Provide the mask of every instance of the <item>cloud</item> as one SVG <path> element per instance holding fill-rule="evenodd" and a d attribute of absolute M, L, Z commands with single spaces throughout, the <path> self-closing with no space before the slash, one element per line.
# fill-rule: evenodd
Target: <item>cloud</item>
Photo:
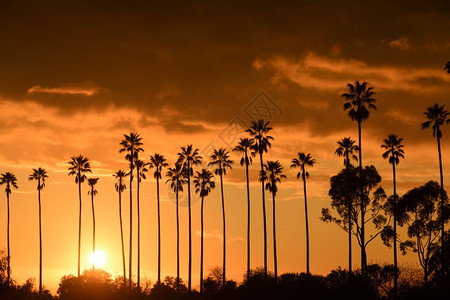
<path fill-rule="evenodd" d="M 52 94 L 73 95 L 77 95 L 92 96 L 96 95 L 105 91 L 105 90 L 91 82 L 86 83 L 72 84 L 67 84 L 57 87 L 43 87 L 39 85 L 36 85 L 28 89 L 27 92 L 29 94 L 34 94 L 43 93 Z"/>
<path fill-rule="evenodd" d="M 410 41 L 409 39 L 405 37 L 402 37 L 398 39 L 390 42 L 389 41 L 389 46 L 393 48 L 398 48 L 402 50 L 410 50 L 412 46 Z"/>
<path fill-rule="evenodd" d="M 206 239 L 211 239 L 209 238 L 219 239 L 223 239 L 223 235 L 217 230 L 215 230 L 211 232 L 207 232 L 205 231 L 203 232 L 205 240 Z M 195 233 L 197 236 L 201 236 L 201 232 L 200 230 L 196 230 Z"/>

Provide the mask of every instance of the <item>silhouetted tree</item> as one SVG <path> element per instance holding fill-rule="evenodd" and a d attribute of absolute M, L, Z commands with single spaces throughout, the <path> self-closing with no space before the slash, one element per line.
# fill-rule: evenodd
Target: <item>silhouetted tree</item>
<path fill-rule="evenodd" d="M 95 217 L 94 200 L 94 196 L 98 194 L 98 192 L 99 191 L 95 190 L 95 186 L 97 183 L 99 178 L 89 178 L 88 181 L 88 185 L 92 188 L 90 189 L 92 190 L 88 191 L 88 195 L 91 195 L 91 202 L 93 221 L 93 252 L 91 253 L 95 254 Z M 93 264 L 93 268 L 95 269 L 95 261 Z"/>
<path fill-rule="evenodd" d="M 443 195 L 438 183 L 434 181 L 429 181 L 423 186 L 409 190 L 398 202 L 398 221 L 401 226 L 407 225 L 407 234 L 410 239 L 400 243 L 400 249 L 404 255 L 409 250 L 417 253 L 420 264 L 424 272 L 424 280 L 425 288 L 428 289 L 428 281 L 430 260 L 433 254 L 439 251 L 439 239 L 441 231 L 440 224 L 449 222 L 449 214 L 440 212 L 439 198 L 444 199 L 444 208 L 448 211 L 449 207 L 447 194 L 444 190 Z"/>
<path fill-rule="evenodd" d="M 276 209 L 275 198 L 278 191 L 277 183 L 281 183 L 281 179 L 287 177 L 282 174 L 283 167 L 281 165 L 279 161 L 268 161 L 264 166 L 264 171 L 260 175 L 260 181 L 267 181 L 265 187 L 268 190 L 272 193 L 273 203 L 273 236 L 274 258 L 274 271 L 275 279 L 279 278 L 278 277 L 277 266 L 277 258 L 276 235 Z"/>
<path fill-rule="evenodd" d="M 129 174 L 130 178 L 130 232 L 129 240 L 130 238 L 129 247 L 129 290 L 131 293 L 132 287 L 132 235 L 133 237 L 132 230 L 133 226 L 132 217 L 133 213 L 132 206 L 132 184 L 133 178 L 134 162 L 138 157 L 139 152 L 143 151 L 142 144 L 143 146 L 142 139 L 139 134 L 135 133 L 130 133 L 130 135 L 124 134 L 124 139 L 119 143 L 122 147 L 118 153 L 127 152 L 125 159 L 127 159 L 130 165 L 130 170 Z"/>
<path fill-rule="evenodd" d="M 198 153 L 199 149 L 193 149 L 192 145 L 188 145 L 187 147 L 181 147 L 182 151 L 178 153 L 178 163 L 182 165 L 185 169 L 187 173 L 188 200 L 189 237 L 189 254 L 188 277 L 188 290 L 191 291 L 192 277 L 192 237 L 191 230 L 192 232 L 191 223 L 191 205 L 190 182 L 190 177 L 193 176 L 193 166 L 201 163 L 202 157 Z"/>
<path fill-rule="evenodd" d="M 337 142 L 339 146 L 335 152 L 336 155 L 344 157 L 344 164 L 346 168 L 350 168 L 349 167 L 351 163 L 351 159 L 358 161 L 357 156 L 353 153 L 358 153 L 359 149 L 357 145 L 355 145 L 355 141 L 349 137 L 345 137 Z M 348 214 L 348 219 L 347 223 L 349 228 L 348 227 L 349 249 L 349 269 L 350 275 L 352 272 L 352 235 L 351 230 L 352 232 L 351 225 L 352 225 L 351 214 Z M 348 212 L 352 210 L 352 204 L 350 196 L 347 199 Z"/>
<path fill-rule="evenodd" d="M 374 96 L 375 94 L 372 87 L 369 87 L 367 82 L 363 81 L 362 83 L 356 80 L 354 84 L 347 83 L 348 91 L 340 95 L 345 99 L 344 110 L 348 110 L 348 115 L 352 120 L 357 122 L 358 126 L 359 152 L 359 169 L 363 170 L 362 161 L 361 130 L 361 126 L 362 122 L 368 119 L 370 114 L 369 109 L 376 109 Z M 363 205 L 364 201 L 362 200 L 363 196 L 363 188 L 360 186 L 361 222 L 361 234 L 362 244 L 365 244 L 365 225 L 364 217 L 365 217 Z M 365 275 L 365 267 L 367 263 L 367 260 L 365 256 L 365 252 L 361 248 L 361 267 L 363 278 Z"/>
<path fill-rule="evenodd" d="M 81 155 L 75 157 L 71 157 L 71 161 L 68 162 L 69 166 L 68 170 L 70 171 L 68 175 L 71 176 L 75 176 L 75 183 L 78 184 L 79 200 L 79 222 L 78 245 L 78 263 L 77 276 L 80 276 L 81 249 L 81 223 L 82 225 L 81 218 L 82 207 L 81 194 L 81 185 L 86 179 L 85 173 L 92 173 L 90 163 L 88 158 Z"/>
<path fill-rule="evenodd" d="M 30 181 L 35 180 L 37 181 L 38 200 L 39 212 L 39 293 L 41 296 L 42 292 L 42 235 L 41 208 L 41 191 L 45 186 L 45 179 L 48 178 L 47 171 L 44 169 L 39 167 L 38 169 L 33 169 L 33 173 L 28 178 Z"/>
<path fill-rule="evenodd" d="M 147 166 L 148 164 L 137 158 L 135 160 L 136 173 L 137 177 L 137 216 L 138 220 L 137 237 L 137 285 L 139 289 L 140 287 L 140 184 L 142 180 L 142 179 L 146 179 L 146 177 L 145 173 L 148 172 Z"/>
<path fill-rule="evenodd" d="M 0 174 L 0 185 L 6 184 L 5 191 L 7 198 L 7 283 L 9 286 L 11 282 L 10 275 L 11 271 L 10 262 L 10 196 L 12 192 L 11 188 L 13 188 L 18 189 L 17 180 L 16 176 L 12 173 L 8 172 Z"/>
<path fill-rule="evenodd" d="M 120 223 L 121 241 L 122 253 L 123 275 L 123 286 L 125 289 L 126 285 L 126 272 L 125 257 L 124 242 L 123 233 L 122 212 L 122 207 L 121 196 L 122 192 L 126 189 L 125 181 L 124 180 L 127 175 L 129 175 L 124 171 L 122 170 L 118 170 L 117 172 L 112 175 L 116 178 L 115 189 L 118 192 L 119 196 L 119 217 Z"/>
<path fill-rule="evenodd" d="M 449 73 L 450 73 L 450 61 L 449 61 L 445 64 L 447 65 L 443 68 L 448 71 L 446 72 Z"/>
<path fill-rule="evenodd" d="M 216 182 L 212 181 L 213 175 L 209 170 L 202 169 L 201 173 L 197 171 L 197 175 L 194 178 L 193 182 L 196 188 L 195 192 L 199 193 L 202 200 L 201 203 L 201 243 L 200 266 L 200 292 L 203 293 L 203 248 L 204 226 L 203 222 L 204 218 L 204 198 L 209 195 L 212 188 L 215 188 L 215 183 Z"/>
<path fill-rule="evenodd" d="M 255 143 L 254 139 L 242 138 L 238 141 L 238 145 L 232 151 L 240 152 L 242 155 L 240 162 L 241 167 L 245 164 L 246 170 L 247 197 L 247 277 L 250 272 L 250 196 L 249 179 L 249 175 L 248 168 L 252 161 L 252 156 L 255 156 L 255 153 L 253 149 Z M 250 150 L 250 155 L 248 154 Z"/>
<path fill-rule="evenodd" d="M 310 274 L 309 255 L 309 227 L 308 218 L 307 199 L 306 184 L 306 180 L 309 176 L 309 174 L 306 170 L 306 167 L 313 167 L 316 161 L 312 157 L 310 153 L 306 154 L 299 151 L 298 156 L 292 160 L 291 168 L 299 167 L 300 169 L 297 175 L 297 178 L 302 178 L 303 183 L 305 206 L 305 212 L 306 234 L 306 266 L 307 274 Z"/>
<path fill-rule="evenodd" d="M 157 188 L 157 213 L 158 217 L 157 221 L 158 233 L 158 268 L 157 283 L 161 283 L 161 277 L 160 279 L 161 269 L 161 235 L 160 212 L 160 198 L 159 181 L 162 177 L 162 168 L 168 166 L 166 160 L 162 154 L 155 153 L 153 156 L 150 156 L 150 165 L 149 163 L 150 168 L 155 168 L 154 175 L 155 180 L 156 178 Z"/>
<path fill-rule="evenodd" d="M 211 161 L 207 166 L 218 166 L 215 170 L 215 175 L 219 175 L 220 179 L 221 195 L 222 211 L 223 233 L 223 286 L 225 286 L 226 278 L 226 227 L 225 208 L 224 204 L 223 181 L 223 175 L 226 175 L 226 169 L 229 168 L 231 169 L 232 160 L 229 159 L 229 153 L 223 148 L 218 149 L 214 149 L 211 157 Z"/>
<path fill-rule="evenodd" d="M 444 196 L 443 175 L 442 160 L 440 140 L 441 140 L 442 136 L 441 126 L 450 123 L 449 117 L 450 113 L 446 110 L 444 105 L 440 106 L 437 103 L 432 106 L 427 107 L 427 111 L 423 113 L 429 121 L 422 123 L 422 129 L 425 129 L 431 127 L 433 131 L 433 135 L 437 140 L 439 163 L 440 175 L 441 197 L 441 209 L 443 212 L 444 204 Z M 445 236 L 444 232 L 445 230 L 444 221 L 444 217 L 441 220 L 441 247 L 444 248 L 444 240 Z M 444 255 L 444 253 L 442 253 L 442 270 L 444 274 L 446 269 Z"/>
<path fill-rule="evenodd" d="M 404 145 L 402 144 L 403 138 L 399 138 L 396 134 L 390 134 L 387 138 L 383 140 L 382 148 L 387 150 L 381 155 L 385 159 L 389 159 L 389 163 L 393 166 L 393 226 L 393 232 L 394 236 L 393 240 L 394 256 L 394 299 L 397 299 L 398 291 L 398 275 L 397 252 L 397 227 L 396 210 L 397 212 L 396 204 L 397 200 L 396 187 L 396 172 L 395 165 L 399 164 L 400 158 L 404 158 L 404 153 L 403 149 Z"/>
<path fill-rule="evenodd" d="M 177 230 L 177 274 L 176 281 L 178 285 L 181 284 L 180 273 L 180 257 L 179 236 L 180 238 L 179 231 L 179 192 L 183 192 L 183 186 L 186 182 L 186 178 L 187 176 L 186 171 L 180 163 L 175 163 L 174 168 L 168 168 L 166 176 L 170 178 L 166 182 L 170 182 L 170 187 L 174 190 L 176 197 L 176 220 L 177 226 L 176 224 Z M 177 291 L 179 291 L 177 284 Z"/>
<path fill-rule="evenodd" d="M 259 153 L 260 159 L 260 169 L 263 173 L 263 152 L 267 153 L 267 151 L 271 146 L 270 140 L 273 140 L 273 137 L 267 134 L 273 129 L 269 126 L 269 122 L 265 122 L 262 118 L 261 120 L 251 122 L 251 127 L 245 130 L 254 138 L 255 142 L 252 148 L 255 152 Z M 265 194 L 264 187 L 265 189 L 264 181 L 261 182 L 262 192 L 262 203 L 263 219 L 264 241 L 264 267 L 265 275 L 267 278 L 267 228 L 266 221 L 265 198 Z"/>

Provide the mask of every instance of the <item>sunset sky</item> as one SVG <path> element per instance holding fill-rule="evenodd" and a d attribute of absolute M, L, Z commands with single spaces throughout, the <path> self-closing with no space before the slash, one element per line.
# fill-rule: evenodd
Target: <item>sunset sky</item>
<path fill-rule="evenodd" d="M 27 180 L 33 168 L 44 167 L 50 176 L 42 193 L 44 285 L 55 293 L 62 275 L 77 274 L 78 190 L 73 177 L 67 176 L 69 157 L 82 154 L 92 161 L 92 177 L 100 177 L 96 196 L 97 248 L 105 252 L 107 259 L 104 269 L 114 276 L 122 274 L 118 211 L 118 196 L 114 189 L 113 171 L 129 168 L 119 145 L 124 133 L 137 132 L 143 137 L 144 159 L 148 161 L 151 154 L 163 153 L 172 166 L 182 145 L 193 144 L 207 160 L 213 147 L 233 148 L 252 119 L 266 118 L 273 127 L 273 144 L 265 159 L 281 161 L 287 178 L 280 184 L 277 204 L 278 272 L 302 272 L 306 270 L 303 192 L 290 163 L 298 152 L 311 153 L 318 163 L 309 170 L 308 190 L 311 248 L 311 273 L 325 274 L 339 266 L 347 268 L 347 234 L 336 226 L 319 221 L 321 209 L 329 206 L 329 179 L 343 168 L 343 160 L 333 155 L 339 139 L 349 136 L 357 140 L 357 127 L 343 109 L 342 93 L 349 82 L 366 81 L 374 87 L 377 109 L 363 125 L 363 164 L 374 164 L 383 178 L 382 186 L 392 194 L 392 168 L 382 157 L 381 141 L 393 132 L 404 138 L 405 156 L 397 168 L 399 194 L 439 177 L 436 141 L 429 130 L 420 130 L 426 108 L 436 102 L 450 110 L 450 76 L 443 69 L 450 56 L 450 2 L 446 1 L 187 1 L 0 1 L 0 172 L 14 172 L 20 187 L 11 194 L 11 253 L 12 277 L 20 284 L 30 277 L 38 278 L 39 257 L 37 184 Z M 233 169 L 223 178 L 227 221 L 227 276 L 240 282 L 246 269 L 246 209 L 245 170 L 239 166 L 239 155 L 232 153 Z M 151 172 L 141 187 L 142 245 L 141 277 L 155 282 L 157 269 L 156 184 Z M 216 188 L 205 200 L 205 273 L 222 262 L 222 245 L 220 189 Z M 162 239 L 162 276 L 176 276 L 176 247 L 175 204 L 163 179 L 161 187 Z M 252 268 L 263 265 L 262 209 L 260 184 L 257 180 L 259 165 L 256 159 L 251 169 Z M 83 184 L 82 268 L 90 268 L 88 257 L 92 247 L 92 222 L 88 185 Z M 199 288 L 200 202 L 196 200 L 193 206 L 193 287 Z M 181 210 L 181 276 L 187 282 L 187 208 L 185 203 Z M 392 263 L 392 251 L 377 240 L 368 246 L 368 262 Z M 450 128 L 447 124 L 443 129 L 442 147 L 445 185 L 450 186 Z M 6 249 L 6 197 L 3 190 L 0 194 L 0 249 Z M 273 271 L 271 194 L 267 193 L 269 270 Z M 128 195 L 124 192 L 125 239 L 128 240 Z M 417 264 L 415 254 L 399 257 L 399 263 Z M 354 239 L 354 267 L 359 267 L 359 250 Z"/>

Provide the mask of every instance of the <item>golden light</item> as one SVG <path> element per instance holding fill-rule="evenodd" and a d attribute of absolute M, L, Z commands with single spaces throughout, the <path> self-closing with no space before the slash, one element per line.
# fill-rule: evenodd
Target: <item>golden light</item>
<path fill-rule="evenodd" d="M 105 254 L 101 251 L 98 250 L 91 254 L 89 260 L 91 265 L 93 265 L 93 267 L 101 268 L 105 263 L 106 262 L 106 258 Z"/>

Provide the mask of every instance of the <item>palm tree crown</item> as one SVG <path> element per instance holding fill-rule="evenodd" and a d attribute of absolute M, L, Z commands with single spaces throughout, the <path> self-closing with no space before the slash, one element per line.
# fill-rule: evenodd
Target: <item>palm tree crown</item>
<path fill-rule="evenodd" d="M 149 164 L 150 168 L 155 168 L 154 174 L 154 178 L 157 179 L 161 179 L 162 177 L 162 169 L 163 167 L 167 167 L 168 165 L 166 158 L 161 154 L 156 153 L 152 156 L 150 156 L 150 162 Z"/>
<path fill-rule="evenodd" d="M 114 176 L 116 179 L 115 186 L 115 190 L 118 192 L 122 192 L 126 189 L 126 185 L 124 179 L 124 178 L 129 175 L 123 170 L 118 170 L 117 172 L 113 174 L 113 178 Z"/>
<path fill-rule="evenodd" d="M 89 190 L 88 193 L 90 195 L 94 195 L 94 196 L 98 194 L 98 192 L 99 191 L 95 190 L 95 186 L 97 183 L 99 179 L 100 178 L 89 178 L 88 180 L 88 184 L 91 188 L 90 192 Z"/>
<path fill-rule="evenodd" d="M 263 119 L 259 119 L 261 120 L 251 122 L 251 126 L 245 131 L 248 132 L 253 138 L 254 136 L 254 144 L 252 147 L 255 151 L 261 154 L 267 151 L 271 146 L 270 140 L 273 140 L 273 137 L 268 135 L 268 134 L 272 129 L 273 128 L 269 126 L 269 122 L 265 122 Z"/>
<path fill-rule="evenodd" d="M 346 101 L 344 105 L 344 109 L 348 110 L 348 115 L 354 122 L 355 120 L 359 123 L 368 119 L 369 115 L 369 109 L 373 109 L 376 110 L 375 101 L 373 97 L 375 94 L 372 87 L 368 87 L 368 82 L 365 81 L 361 83 L 357 81 L 353 84 L 347 84 L 348 92 L 341 94 L 341 97 L 345 98 Z"/>
<path fill-rule="evenodd" d="M 278 160 L 276 161 L 267 161 L 267 162 L 264 166 L 264 170 L 261 176 L 260 180 L 267 180 L 265 187 L 268 191 L 269 190 L 275 197 L 278 191 L 277 183 L 281 183 L 281 179 L 286 177 L 286 176 L 282 174 L 282 172 L 283 168 Z"/>
<path fill-rule="evenodd" d="M 450 122 L 450 119 L 447 119 L 448 115 L 449 117 L 449 112 L 444 109 L 445 107 L 444 105 L 440 106 L 437 103 L 432 106 L 428 107 L 426 112 L 423 113 L 427 117 L 428 121 L 422 123 L 422 129 L 425 129 L 430 127 L 431 125 L 433 132 L 433 137 L 436 137 L 440 139 L 442 136 L 442 132 L 440 128 L 442 126 L 445 124 Z"/>
<path fill-rule="evenodd" d="M 385 159 L 389 158 L 389 163 L 392 164 L 399 164 L 399 160 L 400 158 L 404 158 L 404 150 L 402 149 L 404 145 L 400 143 L 403 141 L 403 138 L 399 138 L 396 134 L 392 134 L 387 137 L 387 138 L 383 140 L 383 145 L 382 143 L 381 147 L 386 149 L 386 151 L 381 156 Z"/>
<path fill-rule="evenodd" d="M 350 156 L 353 160 L 358 161 L 358 157 L 353 153 L 357 153 L 359 150 L 359 146 L 355 145 L 355 141 L 349 137 L 345 137 L 336 143 L 340 146 L 336 149 L 335 153 L 336 155 L 344 157 L 344 165 L 349 167 L 350 163 Z"/>
<path fill-rule="evenodd" d="M 31 181 L 33 180 L 37 180 L 38 181 L 38 185 L 37 188 L 39 191 L 43 189 L 45 186 L 45 179 L 48 178 L 47 171 L 44 169 L 39 167 L 38 169 L 33 169 L 33 173 L 31 175 L 30 174 L 28 179 Z"/>
<path fill-rule="evenodd" d="M 201 197 L 205 197 L 208 196 L 211 191 L 211 189 L 215 188 L 215 182 L 211 180 L 214 177 L 212 173 L 208 170 L 204 169 L 200 172 L 197 171 L 197 175 L 194 176 L 193 182 L 196 188 L 195 192 L 200 194 Z"/>
<path fill-rule="evenodd" d="M 255 153 L 254 149 L 255 141 L 253 138 L 249 139 L 250 138 L 241 138 L 238 143 L 238 145 L 232 150 L 234 151 L 242 153 L 242 158 L 241 156 L 240 164 L 241 166 L 245 165 L 249 166 L 252 162 L 252 156 L 254 157 L 256 153 Z M 248 152 L 248 151 L 251 151 L 249 157 Z"/>
<path fill-rule="evenodd" d="M 7 172 L 0 175 L 0 185 L 6 184 L 5 191 L 8 196 L 11 194 L 11 187 L 18 189 L 17 180 L 16 176 L 13 173 Z"/>
<path fill-rule="evenodd" d="M 187 180 L 186 178 L 187 176 L 186 171 L 181 164 L 178 163 L 177 162 L 173 168 L 168 168 L 167 172 L 166 177 L 168 177 L 166 184 L 170 182 L 170 186 L 174 192 L 182 192 L 183 190 L 183 184 L 185 184 Z"/>
<path fill-rule="evenodd" d="M 226 175 L 226 169 L 229 168 L 231 169 L 232 160 L 229 159 L 229 154 L 227 150 L 223 148 L 219 148 L 221 149 L 215 149 L 213 150 L 213 154 L 211 156 L 211 162 L 207 164 L 209 165 L 207 166 L 212 166 L 217 165 L 215 172 L 216 175 Z"/>
<path fill-rule="evenodd" d="M 182 151 L 177 154 L 178 155 L 178 159 L 177 163 L 182 165 L 186 169 L 188 177 L 193 176 L 193 169 L 192 167 L 201 163 L 202 159 L 202 158 L 199 154 L 199 149 L 193 149 L 193 145 L 189 145 L 186 147 L 181 147 Z M 188 168 L 189 165 L 189 170 Z"/>
<path fill-rule="evenodd" d="M 297 178 L 300 178 L 301 175 L 303 180 L 309 177 L 309 173 L 306 171 L 306 167 L 308 166 L 312 167 L 315 163 L 316 161 L 312 157 L 310 153 L 307 154 L 298 152 L 298 157 L 293 159 L 292 161 L 291 168 L 301 167 L 300 168 L 300 170 L 298 174 L 297 173 Z"/>
<path fill-rule="evenodd" d="M 71 176 L 75 176 L 75 183 L 83 183 L 86 179 L 87 178 L 85 174 L 86 173 L 92 173 L 91 166 L 88 158 L 81 155 L 75 157 L 71 157 L 71 161 L 68 162 L 69 166 L 68 170 L 70 171 L 68 175 Z"/>

